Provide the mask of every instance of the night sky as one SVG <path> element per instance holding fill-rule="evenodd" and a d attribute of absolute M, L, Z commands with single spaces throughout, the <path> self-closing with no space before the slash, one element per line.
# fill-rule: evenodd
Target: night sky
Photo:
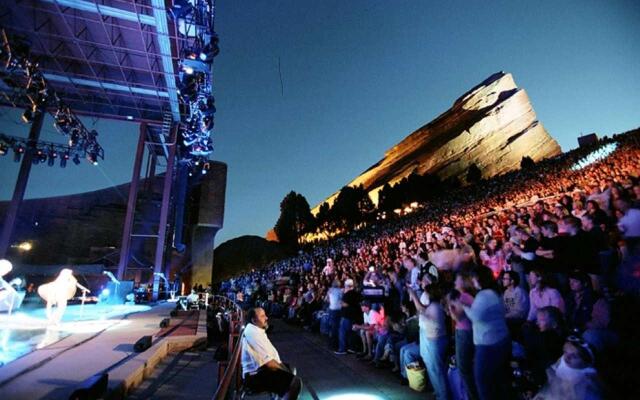
<path fill-rule="evenodd" d="M 512 73 L 519 87 L 526 89 L 539 119 L 565 151 L 577 146 L 577 135 L 594 131 L 603 135 L 640 127 L 640 1 L 582 1 L 490 2 L 382 1 L 218 0 L 216 23 L 222 49 L 215 66 L 216 121 L 214 158 L 229 164 L 225 227 L 218 235 L 217 244 L 243 234 L 265 235 L 278 218 L 280 200 L 290 189 L 304 194 L 312 207 L 380 159 L 384 151 L 449 108 L 457 97 L 495 72 L 502 70 Z M 61 195 L 97 189 L 130 181 L 138 128 L 136 124 L 84 118 L 85 126 L 97 128 L 107 159 L 95 168 L 84 161 L 78 168 L 70 162 L 66 169 L 34 166 L 27 192 L 29 198 Z M 0 201 L 11 197 L 19 165 L 10 156 L 0 159 Z M 1 109 L 0 132 L 26 136 L 29 128 L 18 120 L 22 110 Z M 42 139 L 64 142 L 46 119 Z"/>

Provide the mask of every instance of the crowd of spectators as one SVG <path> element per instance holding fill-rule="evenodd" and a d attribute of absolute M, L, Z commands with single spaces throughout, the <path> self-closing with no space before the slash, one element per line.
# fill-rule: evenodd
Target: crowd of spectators
<path fill-rule="evenodd" d="M 398 374 L 401 383 L 407 383 L 407 364 L 422 363 L 436 399 L 500 399 L 504 398 L 575 399 L 624 398 L 638 392 L 633 385 L 625 386 L 638 360 L 636 315 L 640 282 L 640 144 L 638 130 L 608 140 L 618 148 L 604 159 L 577 170 L 570 167 L 595 148 L 578 149 L 524 170 L 519 170 L 441 195 L 416 212 L 393 221 L 386 221 L 312 247 L 293 257 L 223 282 L 217 290 L 246 306 L 262 306 L 268 314 L 328 335 L 328 344 L 340 358 L 351 353 L 377 368 L 387 368 Z"/>

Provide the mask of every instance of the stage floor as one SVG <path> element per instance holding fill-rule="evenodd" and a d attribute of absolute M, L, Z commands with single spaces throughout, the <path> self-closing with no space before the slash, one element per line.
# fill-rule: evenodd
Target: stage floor
<path fill-rule="evenodd" d="M 22 400 L 47 399 L 55 400 L 68 398 L 78 385 L 95 374 L 106 372 L 125 364 L 135 356 L 133 345 L 141 336 L 150 335 L 154 338 L 154 342 L 164 340 L 158 323 L 163 319 L 169 317 L 170 311 L 176 308 L 174 303 L 161 303 L 155 306 L 87 306 L 81 311 L 78 305 L 71 307 L 60 326 L 47 329 L 43 310 L 16 313 L 7 320 L 5 315 L 0 319 L 8 333 L 7 345 L 11 352 L 13 360 L 0 367 L 0 399 Z M 13 349 L 23 345 L 22 355 Z"/>
<path fill-rule="evenodd" d="M 33 351 L 47 347 L 75 333 L 86 333 L 99 332 L 112 328 L 121 323 L 117 318 L 133 313 L 147 311 L 151 307 L 144 305 L 109 305 L 89 304 L 84 306 L 78 305 L 68 306 L 61 323 L 57 326 L 48 326 L 44 307 L 30 310 L 19 310 L 11 315 L 0 314 L 0 367 L 9 363 Z"/>

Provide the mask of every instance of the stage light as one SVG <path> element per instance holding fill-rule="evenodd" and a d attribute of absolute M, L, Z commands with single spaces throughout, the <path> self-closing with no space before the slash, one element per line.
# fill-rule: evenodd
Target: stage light
<path fill-rule="evenodd" d="M 40 162 L 42 163 L 46 162 L 48 157 L 44 150 L 40 149 L 38 149 L 36 154 L 37 154 L 38 157 Z"/>
<path fill-rule="evenodd" d="M 29 124 L 32 123 L 34 116 L 34 114 L 30 107 L 29 108 L 25 110 L 21 117 L 22 121 Z"/>
<path fill-rule="evenodd" d="M 135 118 L 131 115 L 129 115 L 125 118 L 128 120 L 132 120 Z"/>
<path fill-rule="evenodd" d="M 110 294 L 110 290 L 107 288 L 106 288 L 102 290 L 101 295 L 103 297 L 108 297 Z"/>
<path fill-rule="evenodd" d="M 33 246 L 31 242 L 26 241 L 21 243 L 16 247 L 20 250 L 24 251 L 28 251 L 32 250 Z"/>
<path fill-rule="evenodd" d="M 20 162 L 21 160 L 22 154 L 23 154 L 25 150 L 23 146 L 19 144 L 13 147 L 14 154 L 14 162 Z"/>
<path fill-rule="evenodd" d="M 48 159 L 48 166 L 53 166 L 58 155 L 54 148 L 52 146 L 49 150 Z"/>
<path fill-rule="evenodd" d="M 96 166 L 98 165 L 98 161 L 97 156 L 94 152 L 88 152 L 86 157 L 87 159 L 92 165 Z"/>
<path fill-rule="evenodd" d="M 8 144 L 2 143 L 0 145 L 0 156 L 2 156 L 6 155 L 9 149 L 9 146 L 7 145 Z"/>
<path fill-rule="evenodd" d="M 183 70 L 186 74 L 191 75 L 194 73 L 194 69 L 192 67 L 185 65 L 184 67 L 183 65 Z"/>
<path fill-rule="evenodd" d="M 74 147 L 77 146 L 78 143 L 80 138 L 80 133 L 79 129 L 75 128 L 73 128 L 70 135 L 69 144 L 70 147 Z"/>
<path fill-rule="evenodd" d="M 193 10 L 193 5 L 187 0 L 175 0 L 173 6 L 170 10 L 170 14 L 173 18 L 177 20 L 189 15 Z"/>
<path fill-rule="evenodd" d="M 211 63 L 214 57 L 218 55 L 220 50 L 218 44 L 219 40 L 217 36 L 214 36 L 211 40 L 211 42 L 204 47 L 199 56 L 200 60 L 204 62 Z"/>

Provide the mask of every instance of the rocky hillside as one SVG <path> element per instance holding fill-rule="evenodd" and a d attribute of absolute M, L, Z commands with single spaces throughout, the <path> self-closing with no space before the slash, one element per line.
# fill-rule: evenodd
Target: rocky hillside
<path fill-rule="evenodd" d="M 451 108 L 429 123 L 412 133 L 394 147 L 387 151 L 382 159 L 348 184 L 352 186 L 363 184 L 376 204 L 378 197 L 377 192 L 387 182 L 393 184 L 415 171 L 421 174 L 428 173 L 437 174 L 443 179 L 455 176 L 463 177 L 469 166 L 475 164 L 481 169 L 483 179 L 518 168 L 523 156 L 529 156 L 535 161 L 554 156 L 562 152 L 559 146 L 538 120 L 525 90 L 517 87 L 511 74 L 500 72 L 491 76 L 456 100 Z M 332 203 L 337 193 L 325 200 Z"/>

